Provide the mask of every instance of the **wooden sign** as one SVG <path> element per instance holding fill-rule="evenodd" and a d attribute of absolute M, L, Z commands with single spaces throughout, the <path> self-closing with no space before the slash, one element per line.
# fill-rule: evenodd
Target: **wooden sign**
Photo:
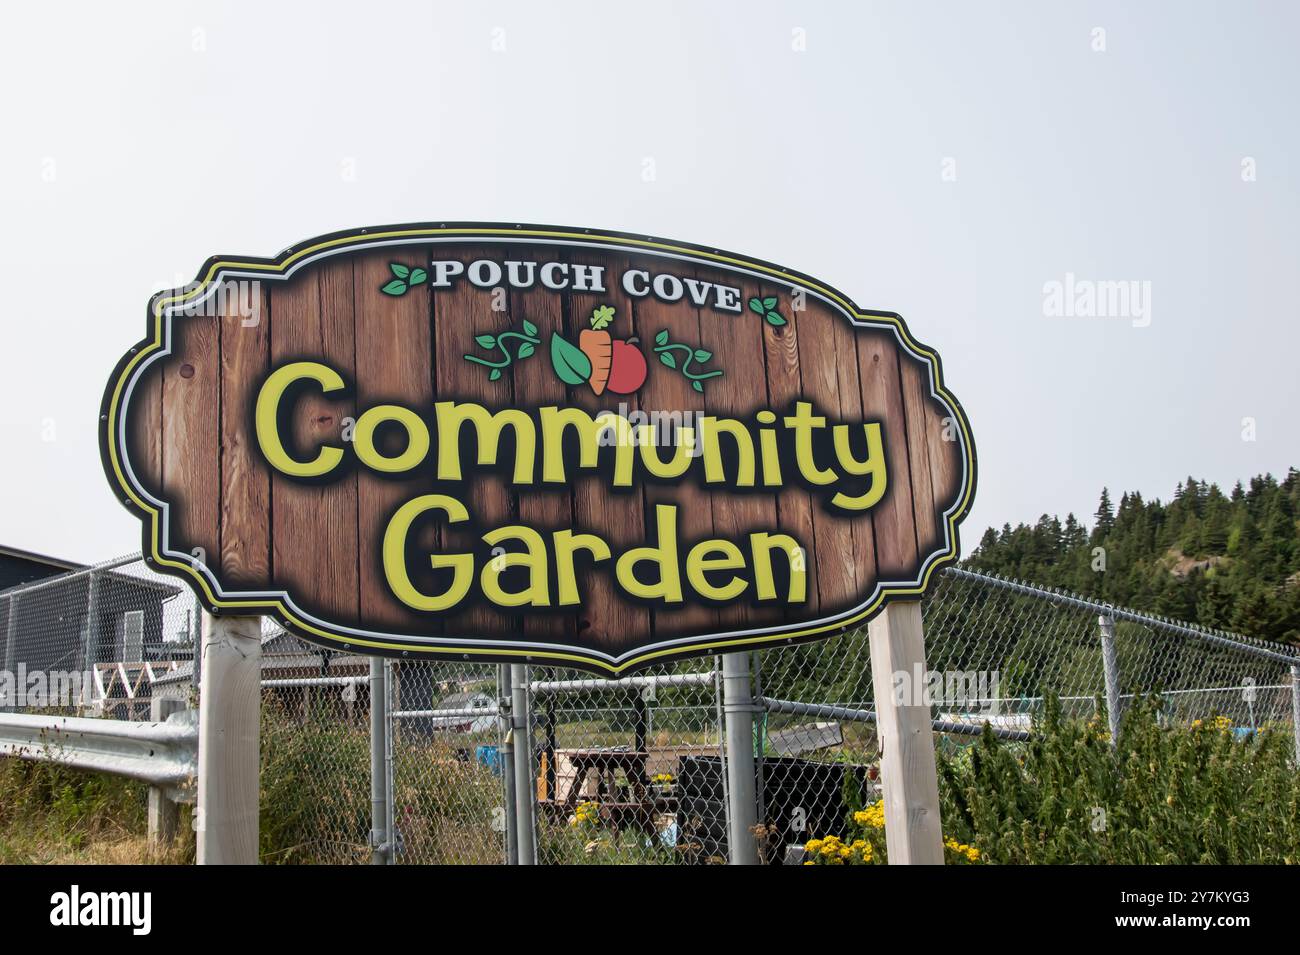
<path fill-rule="evenodd" d="M 861 310 L 835 289 L 806 276 L 731 253 L 641 236 L 543 226 L 424 223 L 321 236 L 272 258 L 220 257 L 208 260 L 194 284 L 152 298 L 145 338 L 120 360 L 101 408 L 103 457 L 110 482 L 143 523 L 144 553 L 155 568 L 190 581 L 214 614 L 270 614 L 307 639 L 352 652 L 561 663 L 616 673 L 675 657 L 814 639 L 860 625 L 892 598 L 918 596 L 938 566 L 958 556 L 958 523 L 971 506 L 976 458 L 966 415 L 943 382 L 938 355 L 915 340 L 897 314 Z"/>

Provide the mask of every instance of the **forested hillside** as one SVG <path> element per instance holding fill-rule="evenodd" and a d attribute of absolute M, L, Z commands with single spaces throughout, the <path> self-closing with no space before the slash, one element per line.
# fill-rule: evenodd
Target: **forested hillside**
<path fill-rule="evenodd" d="M 1190 478 L 1178 485 L 1171 501 L 1144 500 L 1139 493 L 1122 493 L 1117 505 L 1105 488 L 1090 529 L 1070 513 L 1065 519 L 1044 515 L 1035 524 L 987 530 L 965 566 L 1071 590 L 1131 607 L 1300 646 L 1300 473 L 1292 467 L 1282 482 L 1267 473 L 1225 493 L 1216 485 Z"/>

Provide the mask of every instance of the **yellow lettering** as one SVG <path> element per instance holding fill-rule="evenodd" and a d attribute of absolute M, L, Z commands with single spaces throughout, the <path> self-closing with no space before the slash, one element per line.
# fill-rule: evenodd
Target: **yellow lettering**
<path fill-rule="evenodd" d="M 661 599 L 670 603 L 681 603 L 682 595 L 677 550 L 676 505 L 656 505 L 657 545 L 630 548 L 619 557 L 616 566 L 616 576 L 620 585 L 628 594 L 641 599 Z M 659 569 L 659 579 L 651 583 L 644 583 L 636 576 L 635 569 L 637 564 L 643 562 L 654 563 Z"/>
<path fill-rule="evenodd" d="M 598 562 L 609 560 L 611 556 L 611 550 L 606 541 L 595 535 L 583 533 L 575 533 L 570 530 L 560 530 L 553 535 L 553 541 L 556 554 L 558 602 L 560 606 L 571 606 L 579 603 L 581 599 L 577 584 L 575 570 L 575 554 L 579 551 L 586 551 L 592 554 L 594 560 Z"/>
<path fill-rule="evenodd" d="M 405 604 L 417 610 L 440 611 L 456 606 L 466 595 L 472 582 L 474 559 L 472 554 L 431 555 L 430 560 L 434 569 L 453 568 L 453 582 L 445 593 L 433 597 L 419 591 L 411 580 L 406 566 L 406 539 L 415 520 L 428 511 L 441 511 L 447 515 L 449 523 L 460 523 L 468 520 L 468 513 L 463 504 L 451 497 L 439 494 L 418 496 L 398 509 L 386 528 L 382 544 L 383 565 L 387 581 L 394 594 Z"/>
<path fill-rule="evenodd" d="M 687 578 L 694 590 L 707 599 L 722 601 L 736 598 L 747 588 L 747 581 L 733 574 L 727 583 L 719 587 L 712 586 L 707 576 L 709 571 L 732 570 L 744 567 L 745 561 L 740 548 L 730 541 L 715 539 L 701 542 L 693 547 L 689 553 L 686 562 Z"/>
<path fill-rule="evenodd" d="M 528 605 L 539 607 L 549 607 L 549 581 L 546 545 L 541 535 L 531 528 L 524 526 L 510 526 L 490 531 L 483 535 L 483 540 L 493 547 L 510 538 L 523 542 L 527 552 L 507 552 L 494 554 L 482 571 L 481 584 L 485 596 L 497 605 L 510 607 Z M 529 582 L 525 589 L 516 593 L 507 591 L 501 586 L 500 577 L 505 570 L 516 565 L 528 568 Z"/>
<path fill-rule="evenodd" d="M 833 430 L 836 454 L 841 467 L 849 474 L 861 476 L 870 474 L 871 482 L 867 491 L 863 494 L 855 497 L 839 492 L 832 497 L 832 503 L 843 509 L 855 511 L 868 509 L 876 505 L 882 498 L 887 488 L 886 462 L 883 449 L 880 423 L 864 423 L 862 426 L 866 435 L 868 448 L 866 461 L 858 461 L 853 455 L 849 445 L 849 425 L 836 425 Z"/>
<path fill-rule="evenodd" d="M 512 481 L 517 485 L 532 485 L 536 452 L 536 433 L 533 421 L 525 412 L 517 409 L 506 409 L 492 414 L 483 406 L 472 403 L 459 403 L 447 401 L 436 403 L 438 436 L 438 476 L 440 480 L 462 480 L 462 475 L 459 454 L 459 436 L 462 425 L 467 422 L 474 427 L 477 439 L 479 465 L 495 465 L 502 433 L 507 425 L 514 430 L 516 452 Z"/>
<path fill-rule="evenodd" d="M 755 479 L 755 457 L 753 441 L 748 429 L 742 422 L 734 419 L 720 419 L 710 416 L 701 418 L 702 453 L 706 482 L 712 484 L 726 481 L 721 450 L 720 434 L 725 433 L 733 437 L 738 456 L 736 487 L 753 487 Z"/>
<path fill-rule="evenodd" d="M 401 473 L 412 469 L 419 465 L 427 455 L 430 447 L 430 435 L 426 424 L 416 413 L 404 407 L 393 405 L 380 405 L 369 409 L 360 416 L 356 423 L 353 436 L 353 444 L 359 461 L 374 470 L 387 473 Z M 407 446 L 401 454 L 391 457 L 383 455 L 374 444 L 375 433 L 379 426 L 387 422 L 395 422 L 405 429 L 407 436 Z"/>
<path fill-rule="evenodd" d="M 817 485 L 825 485 L 835 481 L 836 475 L 833 470 L 821 468 L 816 464 L 812 441 L 812 431 L 826 427 L 826 417 L 812 414 L 812 403 L 801 401 L 796 403 L 795 414 L 784 419 L 785 426 L 795 431 L 795 441 L 796 461 L 804 478 L 811 483 Z"/>
<path fill-rule="evenodd" d="M 653 476 L 664 479 L 672 479 L 680 477 L 689 469 L 694 455 L 695 439 L 695 432 L 693 428 L 681 427 L 675 429 L 675 439 L 673 445 L 673 454 L 668 462 L 663 462 L 659 456 L 655 425 L 643 424 L 637 427 L 637 443 L 641 450 L 641 459 L 647 471 Z"/>
<path fill-rule="evenodd" d="M 749 534 L 754 564 L 754 572 L 757 596 L 761 600 L 772 600 L 777 598 L 772 563 L 772 552 L 778 550 L 786 554 L 790 571 L 788 603 L 801 603 L 805 601 L 807 588 L 805 562 L 802 549 L 796 540 L 788 535 L 759 532 Z"/>
<path fill-rule="evenodd" d="M 268 377 L 259 391 L 255 406 L 255 429 L 259 447 L 269 463 L 280 472 L 293 477 L 312 478 L 327 474 L 339 465 L 344 455 L 341 448 L 330 445 L 322 446 L 315 458 L 310 461 L 298 461 L 290 456 L 284 446 L 278 430 L 280 403 L 285 391 L 297 382 L 306 380 L 318 383 L 325 394 L 345 388 L 342 377 L 328 366 L 314 362 L 294 362 L 279 368 Z"/>

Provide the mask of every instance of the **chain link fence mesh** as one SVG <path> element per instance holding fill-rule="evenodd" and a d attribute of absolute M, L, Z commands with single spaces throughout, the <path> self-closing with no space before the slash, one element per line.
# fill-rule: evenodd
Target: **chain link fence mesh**
<path fill-rule="evenodd" d="M 725 861 L 726 822 L 719 661 L 711 657 L 640 670 L 635 677 L 611 681 L 573 670 L 530 667 L 534 758 L 539 782 L 536 817 L 538 862 L 561 864 L 657 863 Z"/>
<path fill-rule="evenodd" d="M 485 663 L 389 662 L 387 717 L 371 735 L 371 658 L 316 648 L 268 622 L 263 629 L 262 861 L 289 863 L 360 863 L 372 861 L 372 748 L 388 774 L 392 839 L 386 857 L 396 863 L 501 863 L 511 858 L 512 776 L 506 761 L 510 700 L 508 668 Z M 1121 710 L 1140 695 L 1159 694 L 1164 719 L 1174 724 L 1213 720 L 1242 736 L 1263 728 L 1294 734 L 1296 656 L 1292 650 L 970 571 L 950 569 L 938 576 L 923 605 L 928 672 L 897 675 L 894 691 L 927 692 L 939 750 L 952 752 L 972 744 L 986 724 L 1003 737 L 1025 739 L 1049 694 L 1059 698 L 1065 715 L 1106 721 L 1109 699 Z M 537 862 L 549 864 L 708 864 L 728 857 L 728 802 L 721 659 L 709 657 L 655 667 L 614 682 L 571 669 L 527 667 L 529 752 L 514 755 L 528 762 Z M 3 655 L 0 709 L 144 720 L 154 699 L 198 701 L 200 608 L 187 587 L 127 557 L 0 592 L 0 638 Z M 786 846 L 839 829 L 847 813 L 878 799 L 879 763 L 867 628 L 826 640 L 748 654 L 758 712 L 753 731 L 760 858 L 780 862 Z M 1109 634 L 1114 680 L 1107 687 L 1103 632 Z"/>
<path fill-rule="evenodd" d="M 508 781 L 503 768 L 498 700 L 501 690 L 495 665 L 403 661 L 392 665 L 389 731 L 392 762 L 393 821 L 396 843 L 394 861 L 405 864 L 494 864 L 505 860 L 505 800 Z"/>
<path fill-rule="evenodd" d="M 183 669 L 188 674 L 192 668 L 198 617 L 193 596 L 176 580 L 154 573 L 139 559 L 124 558 L 13 588 L 0 594 L 0 638 L 3 648 L 3 671 L 12 676 L 0 690 L 0 705 L 9 710 L 43 711 L 121 719 L 148 720 L 154 684 Z"/>

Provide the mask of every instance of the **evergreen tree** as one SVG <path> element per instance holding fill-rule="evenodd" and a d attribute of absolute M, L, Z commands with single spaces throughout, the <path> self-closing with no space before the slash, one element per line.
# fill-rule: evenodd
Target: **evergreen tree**
<path fill-rule="evenodd" d="M 1102 492 L 1091 532 L 1070 513 L 1063 521 L 1045 514 L 1035 524 L 987 530 L 966 563 L 971 567 L 1104 598 L 1141 609 L 1300 646 L 1300 470 L 1291 467 L 1282 482 L 1267 474 L 1236 482 L 1228 496 L 1216 485 L 1190 476 L 1178 485 L 1170 503 L 1144 499 L 1139 492 L 1122 493 L 1117 511 L 1106 488 Z M 1106 570 L 1099 573 L 1094 566 L 1094 549 L 1104 549 Z M 1180 557 L 1195 558 L 1191 566 Z"/>
<path fill-rule="evenodd" d="M 1097 510 L 1095 514 L 1095 524 L 1093 534 L 1093 539 L 1098 540 L 1104 538 L 1114 526 L 1114 516 L 1108 488 L 1103 488 Z"/>

